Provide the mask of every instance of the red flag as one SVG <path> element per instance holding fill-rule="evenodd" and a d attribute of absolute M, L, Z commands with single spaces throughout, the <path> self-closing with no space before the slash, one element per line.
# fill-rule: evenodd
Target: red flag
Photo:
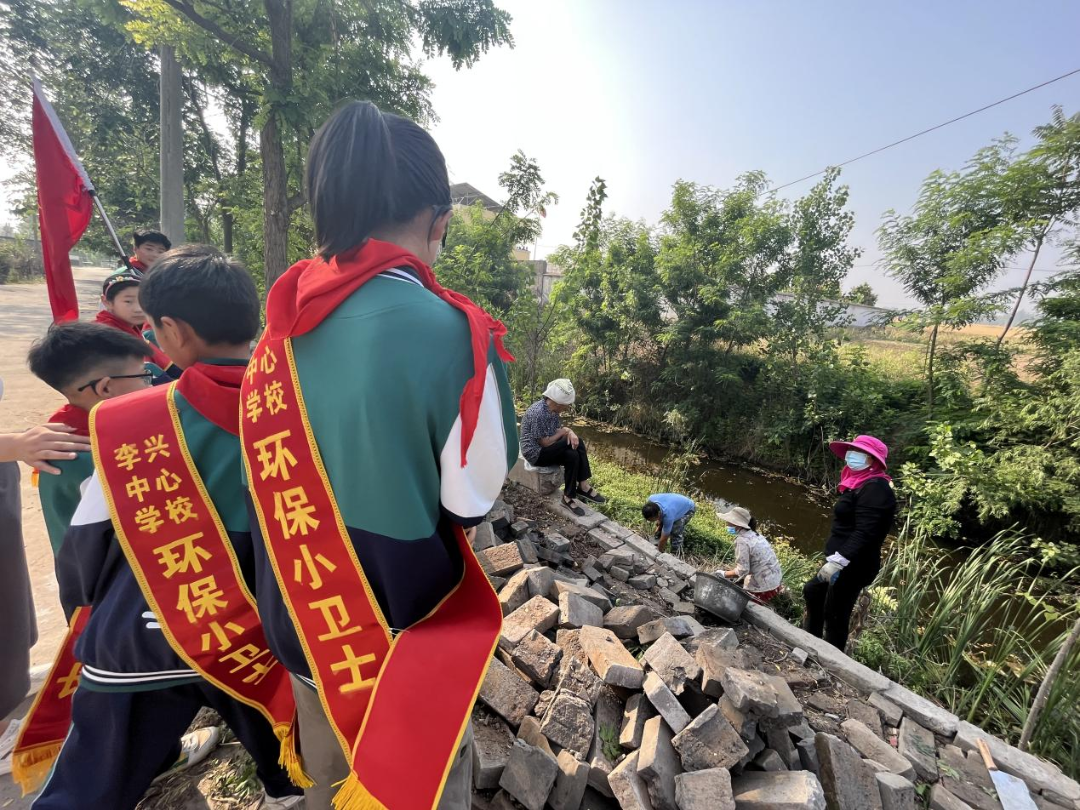
<path fill-rule="evenodd" d="M 78 319 L 79 308 L 70 261 L 69 252 L 85 232 L 92 214 L 92 198 L 93 186 L 85 172 L 53 108 L 45 97 L 40 83 L 34 78 L 32 119 L 33 149 L 35 157 L 40 227 L 45 274 L 52 313 L 55 323 Z"/>

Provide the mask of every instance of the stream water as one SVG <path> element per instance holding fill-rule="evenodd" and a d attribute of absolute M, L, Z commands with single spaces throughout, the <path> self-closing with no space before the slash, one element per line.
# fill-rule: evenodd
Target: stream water
<path fill-rule="evenodd" d="M 827 537 L 831 519 L 831 509 L 817 502 L 806 488 L 777 477 L 758 474 L 736 465 L 705 459 L 690 470 L 691 486 L 710 499 L 745 507 L 760 521 L 770 523 L 780 535 L 790 538 L 795 547 L 808 554 L 821 552 Z M 590 453 L 633 471 L 654 474 L 660 472 L 669 447 L 629 432 L 595 425 L 575 424 L 574 429 L 587 443 Z"/>

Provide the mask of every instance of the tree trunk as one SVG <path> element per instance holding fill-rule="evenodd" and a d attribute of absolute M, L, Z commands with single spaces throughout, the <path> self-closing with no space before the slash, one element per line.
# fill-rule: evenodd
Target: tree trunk
<path fill-rule="evenodd" d="M 935 322 L 932 332 L 930 346 L 928 352 L 928 407 L 929 415 L 932 419 L 934 410 L 934 365 L 936 349 L 936 345 L 940 324 Z"/>
<path fill-rule="evenodd" d="M 1048 228 L 1041 233 L 1037 239 L 1034 247 L 1033 254 L 1023 281 L 1022 286 L 1008 320 L 997 340 L 996 347 L 1000 348 L 1007 333 L 1011 327 L 1018 312 L 1029 282 L 1047 232 Z"/>
<path fill-rule="evenodd" d="M 267 291 L 287 268 L 288 227 L 289 221 L 287 173 L 278 110 L 272 107 L 266 114 L 266 120 L 260 132 L 260 147 L 264 185 L 263 252 Z M 291 56 L 292 34 L 292 0 L 264 0 L 270 26 L 272 62 L 270 73 L 270 86 L 279 104 L 290 95 L 292 86 L 292 60 Z"/>
<path fill-rule="evenodd" d="M 1019 742 L 1020 751 L 1027 751 L 1032 736 L 1041 713 L 1048 701 L 1050 693 L 1057 678 L 1068 660 L 1073 648 L 1080 637 L 1080 618 L 1078 618 L 1069 635 L 1056 655 L 1041 684 L 1024 725 Z"/>

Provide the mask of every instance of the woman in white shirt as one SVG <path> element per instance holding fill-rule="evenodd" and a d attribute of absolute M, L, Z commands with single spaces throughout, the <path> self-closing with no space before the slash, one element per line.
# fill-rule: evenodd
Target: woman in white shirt
<path fill-rule="evenodd" d="M 782 585 L 781 567 L 774 551 L 766 538 L 756 532 L 756 522 L 747 510 L 741 507 L 735 507 L 727 512 L 718 512 L 718 517 L 727 524 L 728 533 L 733 536 L 735 547 L 735 568 L 720 572 L 725 578 L 737 581 L 759 601 L 768 602 L 780 592 Z"/>

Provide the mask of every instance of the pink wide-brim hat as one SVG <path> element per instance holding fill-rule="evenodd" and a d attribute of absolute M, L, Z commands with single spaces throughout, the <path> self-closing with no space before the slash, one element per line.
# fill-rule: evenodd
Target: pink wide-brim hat
<path fill-rule="evenodd" d="M 888 448 L 885 443 L 875 437 L 867 435 L 861 435 L 850 441 L 839 441 L 831 442 L 829 446 L 830 451 L 839 458 L 843 459 L 845 454 L 850 448 L 866 453 L 879 462 L 883 467 L 887 467 Z"/>

